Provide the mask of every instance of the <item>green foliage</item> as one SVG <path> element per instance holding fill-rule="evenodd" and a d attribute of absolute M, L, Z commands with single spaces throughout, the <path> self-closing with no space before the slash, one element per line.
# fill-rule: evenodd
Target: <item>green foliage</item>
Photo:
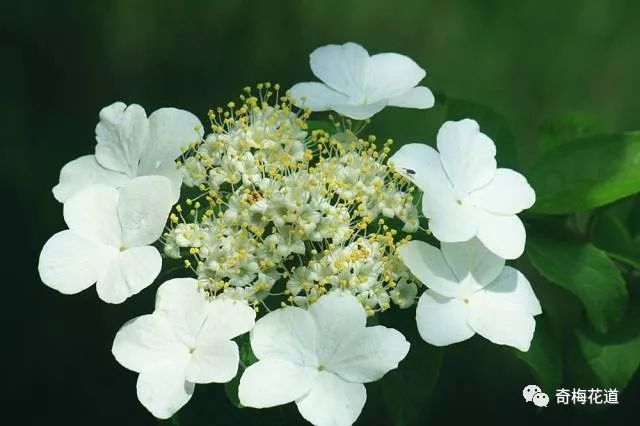
<path fill-rule="evenodd" d="M 625 388 L 640 365 L 640 309 L 636 308 L 631 310 L 624 320 L 608 334 L 604 335 L 585 328 L 575 330 L 575 334 L 580 357 L 575 363 L 577 370 L 574 374 L 574 380 L 593 385 L 594 378 L 599 386 L 611 388 Z"/>
<path fill-rule="evenodd" d="M 594 245 L 608 253 L 612 258 L 629 264 L 631 267 L 640 268 L 640 242 L 634 241 L 631 237 L 629 230 L 625 226 L 621 219 L 610 213 L 606 213 L 598 216 L 595 221 L 591 231 L 591 238 Z"/>
<path fill-rule="evenodd" d="M 562 145 L 590 136 L 600 133 L 602 126 L 599 119 L 591 114 L 575 112 L 557 116 L 548 120 L 541 126 L 540 133 L 538 140 L 538 147 L 540 152 L 545 152 L 550 151 Z"/>
<path fill-rule="evenodd" d="M 308 126 L 307 132 L 311 132 L 315 130 L 323 130 L 330 134 L 332 134 L 336 132 L 335 126 L 331 123 L 327 121 L 319 120 L 307 120 L 306 122 Z"/>
<path fill-rule="evenodd" d="M 387 410 L 394 426 L 406 426 L 420 423 L 421 414 L 424 409 L 435 386 L 442 361 L 443 352 L 441 348 L 434 347 L 421 341 L 415 341 L 411 346 L 411 350 L 407 356 L 401 363 L 399 368 L 391 371 L 383 379 L 381 383 L 383 396 Z"/>
<path fill-rule="evenodd" d="M 552 333 L 544 317 L 538 317 L 536 321 L 536 330 L 529 351 L 523 352 L 515 349 L 511 349 L 514 355 L 526 363 L 534 372 L 537 379 L 537 383 L 544 389 L 555 389 L 562 383 L 562 358 L 561 348 L 555 337 Z"/>
<path fill-rule="evenodd" d="M 624 280 L 613 262 L 608 258 L 606 254 L 590 243 L 574 242 L 539 234 L 530 233 L 528 245 L 528 256 L 534 266 L 550 281 L 564 288 L 578 297 L 582 302 L 586 310 L 587 317 L 594 327 L 601 332 L 606 332 L 610 326 L 621 319 L 625 312 L 627 300 L 627 292 Z"/>
<path fill-rule="evenodd" d="M 576 140 L 570 143 L 562 143 L 540 156 L 525 174 L 536 191 L 537 200 L 532 209 L 533 212 L 550 214 L 565 214 L 601 206 L 640 191 L 640 133 L 623 133 L 619 134 L 597 136 Z"/>
<path fill-rule="evenodd" d="M 257 359 L 253 353 L 250 344 L 250 338 L 249 333 L 246 333 L 238 337 L 235 340 L 239 347 L 240 363 L 237 375 L 230 381 L 224 384 L 225 392 L 230 402 L 238 408 L 244 408 L 239 399 L 238 390 L 241 376 L 246 368 L 257 361 Z"/>

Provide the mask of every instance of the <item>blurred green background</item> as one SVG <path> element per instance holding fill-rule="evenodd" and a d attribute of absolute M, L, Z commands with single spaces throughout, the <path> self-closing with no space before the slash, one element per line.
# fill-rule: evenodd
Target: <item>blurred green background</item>
<path fill-rule="evenodd" d="M 373 52 L 393 51 L 408 54 L 428 71 L 424 84 L 443 94 L 488 105 L 510 119 L 523 163 L 534 153 L 537 130 L 546 119 L 560 112 L 583 111 L 598 116 L 604 131 L 640 129 L 640 28 L 640 3 L 634 0 L 540 1 L 404 0 L 174 1 L 37 1 L 4 2 L 0 22 L 0 122 L 2 131 L 1 182 L 4 199 L 4 272 L 3 323 L 9 347 L 7 413 L 17 413 L 17 424 L 79 425 L 84 424 L 157 424 L 135 398 L 135 375 L 116 364 L 109 351 L 116 330 L 128 319 L 153 310 L 154 287 L 121 305 L 111 306 L 98 301 L 93 288 L 69 298 L 41 285 L 36 270 L 38 252 L 47 238 L 64 227 L 60 206 L 50 192 L 64 163 L 93 151 L 98 109 L 117 100 L 144 105 L 148 113 L 167 105 L 191 110 L 205 121 L 207 110 L 237 96 L 244 85 L 268 80 L 288 85 L 313 78 L 308 66 L 307 53 L 322 44 L 357 41 Z M 538 409 L 522 402 L 521 388 L 534 380 L 528 368 L 502 349 L 477 339 L 447 348 L 433 398 L 422 413 L 424 424 L 469 421 L 533 424 L 549 423 L 586 424 L 629 421 L 640 404 L 640 384 L 637 376 L 621 397 L 622 404 L 605 411 L 579 407 Z M 199 386 L 185 416 L 206 416 L 211 424 L 297 424 L 302 421 L 292 407 L 261 411 L 234 408 L 227 400 L 222 385 Z M 386 111 L 380 114 L 380 137 L 431 142 L 443 115 L 435 111 Z M 385 424 L 389 421 L 376 396 L 380 389 L 373 385 L 360 424 Z M 407 389 L 408 394 L 421 392 L 421 388 Z"/>

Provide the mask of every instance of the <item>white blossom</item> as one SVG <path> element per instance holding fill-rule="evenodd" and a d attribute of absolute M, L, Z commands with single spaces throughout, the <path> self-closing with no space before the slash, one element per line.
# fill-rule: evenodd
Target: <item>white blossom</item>
<path fill-rule="evenodd" d="M 495 343 L 512 346 L 522 351 L 528 351 L 535 329 L 535 316 L 541 313 L 541 307 L 527 279 L 518 270 L 504 265 L 505 261 L 488 250 L 475 238 L 469 241 L 460 243 L 443 243 L 440 250 L 424 242 L 413 240 L 397 248 L 399 255 L 413 274 L 430 288 L 421 295 L 416 312 L 416 319 L 420 334 L 425 341 L 437 346 L 447 345 L 465 340 L 477 333 Z"/>
<path fill-rule="evenodd" d="M 437 239 L 444 242 L 465 242 L 475 236 L 491 251 L 505 259 L 515 259 L 523 253 L 525 244 L 525 229 L 517 214 L 535 203 L 535 193 L 524 176 L 510 169 L 497 168 L 495 159 L 496 149 L 494 142 L 479 130 L 478 123 L 470 119 L 444 122 L 437 135 L 437 145 L 439 152 L 424 144 L 409 144 L 404 146 L 388 160 L 423 192 L 422 211 L 429 220 L 429 228 Z"/>
<path fill-rule="evenodd" d="M 239 392 L 240 402 L 245 406 L 263 408 L 284 404 L 295 401 L 302 416 L 315 425 L 349 425 L 356 421 L 366 401 L 366 391 L 363 384 L 377 380 L 393 368 L 405 357 L 409 349 L 409 344 L 399 331 L 381 326 L 366 327 L 366 312 L 354 296 L 341 293 L 330 293 L 311 305 L 308 310 L 294 307 L 285 307 L 272 312 L 259 320 L 251 334 L 251 347 L 259 361 L 247 368 L 240 379 Z"/>
<path fill-rule="evenodd" d="M 137 176 L 160 175 L 167 177 L 171 181 L 174 203 L 179 198 L 182 175 L 177 169 L 174 160 L 181 154 L 181 148 L 201 139 L 204 130 L 199 120 L 189 112 L 174 108 L 160 108 L 147 118 L 145 110 L 141 106 L 134 104 L 127 106 L 121 102 L 116 102 L 102 109 L 99 114 L 100 120 L 95 130 L 97 143 L 94 155 L 82 156 L 66 164 L 61 170 L 59 182 L 53 189 L 53 194 L 58 201 L 65 202 L 78 191 L 94 184 L 101 184 L 117 188 L 122 186 Z"/>
<path fill-rule="evenodd" d="M 140 401 L 155 417 L 165 419 L 170 417 L 190 400 L 196 384 L 229 382 L 237 373 L 239 358 L 238 345 L 230 339 L 250 331 L 255 321 L 255 311 L 244 302 L 216 299 L 209 302 L 198 290 L 196 279 L 183 278 L 170 280 L 160 286 L 157 293 L 155 311 L 151 314 L 140 316 L 126 323 L 117 333 L 113 343 L 112 352 L 118 362 L 126 368 L 139 373 L 137 384 L 137 394 Z"/>
<path fill-rule="evenodd" d="M 395 53 L 382 53 L 371 56 L 363 47 L 355 43 L 349 42 L 342 45 L 329 45 L 318 48 L 310 54 L 310 64 L 313 74 L 323 82 L 312 82 L 298 83 L 291 88 L 291 95 L 296 105 L 316 111 L 332 110 L 354 119 L 367 119 L 388 106 L 425 109 L 434 106 L 434 96 L 428 88 L 416 85 L 427 75 L 410 57 Z"/>
<path fill-rule="evenodd" d="M 145 176 L 132 179 L 120 190 L 103 185 L 93 185 L 78 192 L 64 204 L 64 219 L 69 228 L 54 235 L 45 244 L 41 252 L 38 267 L 41 279 L 47 285 L 65 294 L 75 294 L 97 283 L 96 289 L 99 297 L 108 303 L 120 303 L 150 285 L 161 270 L 161 256 L 157 249 L 150 245 L 161 236 L 172 205 L 171 184 L 167 178 L 160 176 Z"/>

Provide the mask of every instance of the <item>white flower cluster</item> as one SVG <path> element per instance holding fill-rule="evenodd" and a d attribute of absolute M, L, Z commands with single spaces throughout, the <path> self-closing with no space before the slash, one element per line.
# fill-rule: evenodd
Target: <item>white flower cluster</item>
<path fill-rule="evenodd" d="M 300 83 L 281 96 L 279 85 L 259 84 L 255 93 L 248 87 L 236 103 L 209 112 L 210 132 L 189 112 L 163 107 L 148 117 L 141 106 L 116 103 L 101 110 L 95 155 L 81 157 L 64 166 L 53 195 L 64 204 L 63 214 L 69 228 L 52 236 L 42 249 L 38 268 L 43 283 L 65 294 L 75 294 L 95 284 L 100 299 L 118 304 L 152 284 L 163 267 L 158 245 L 167 258 L 180 259 L 192 277 L 169 280 L 157 288 L 155 312 L 128 321 L 117 333 L 111 350 L 119 364 L 138 373 L 137 395 L 141 403 L 157 418 L 169 418 L 190 400 L 196 384 L 229 382 L 237 375 L 240 359 L 236 337 L 250 331 L 250 346 L 258 362 L 246 367 L 239 382 L 239 401 L 245 406 L 262 408 L 295 402 L 303 418 L 316 425 L 350 425 L 357 419 L 367 399 L 364 384 L 379 379 L 405 359 L 410 345 L 399 331 L 380 326 L 366 327 L 366 318 L 396 305 L 403 310 L 415 304 L 419 283 L 428 287 L 420 297 L 416 312 L 417 327 L 424 340 L 434 345 L 447 345 L 479 334 L 494 342 L 528 350 L 541 307 L 524 275 L 504 263 L 523 254 L 526 231 L 517 214 L 532 205 L 536 196 L 522 175 L 496 166 L 494 144 L 472 119 L 444 123 L 437 137 L 437 150 L 422 144 L 405 145 L 389 159 L 391 140 L 379 147 L 374 136 L 360 137 L 367 121 L 354 124 L 350 119 L 367 119 L 387 106 L 427 109 L 435 103 L 430 90 L 418 85 L 426 73 L 411 58 L 393 53 L 372 55 L 355 43 L 319 47 L 310 56 L 311 69 L 322 82 Z M 311 112 L 330 110 L 340 113 L 330 133 L 308 121 Z M 442 241 L 439 248 L 412 238 L 424 231 Z"/>
<path fill-rule="evenodd" d="M 186 201 L 188 210 L 179 205 L 171 216 L 170 229 L 164 235 L 165 253 L 174 258 L 186 257 L 185 263 L 195 271 L 201 288 L 211 296 L 246 300 L 258 308 L 269 295 L 285 295 L 284 302 L 305 308 L 332 289 L 347 290 L 359 299 L 369 315 L 388 309 L 393 300 L 390 294 L 403 279 L 403 286 L 416 287 L 408 281 L 408 272 L 395 254 L 394 230 L 385 225 L 384 218 L 401 220 L 404 233 L 418 230 L 418 212 L 412 201 L 411 185 L 394 175 L 384 163 L 392 141 L 387 141 L 380 153 L 375 144 L 375 138 L 361 139 L 349 127 L 335 137 L 322 130 L 308 131 L 307 113 L 293 111 L 287 97 L 278 98 L 279 87 L 264 83 L 255 97 L 247 87 L 238 107 L 231 102 L 226 110 L 210 111 L 213 133 L 187 147 L 179 163 L 185 182 L 197 188 L 196 195 Z M 414 301 L 410 299 L 402 299 L 402 307 L 408 307 Z"/>

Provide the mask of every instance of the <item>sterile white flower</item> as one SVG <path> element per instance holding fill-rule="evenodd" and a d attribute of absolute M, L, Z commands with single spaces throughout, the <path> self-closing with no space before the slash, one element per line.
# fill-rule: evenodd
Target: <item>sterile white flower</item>
<path fill-rule="evenodd" d="M 239 358 L 238 345 L 230 339 L 250 331 L 255 321 L 255 311 L 244 302 L 216 299 L 209 302 L 197 289 L 197 280 L 188 278 L 169 280 L 160 286 L 157 293 L 155 311 L 151 314 L 140 316 L 126 323 L 117 333 L 113 343 L 112 352 L 118 362 L 126 368 L 139 373 L 137 384 L 137 394 L 140 401 L 155 417 L 165 419 L 170 417 L 190 400 L 196 384 L 229 382 L 237 373 Z"/>
<path fill-rule="evenodd" d="M 528 351 L 535 328 L 534 316 L 541 313 L 541 307 L 527 279 L 516 269 L 504 266 L 505 262 L 487 249 L 475 238 L 469 241 L 460 243 L 443 243 L 440 250 L 422 241 L 411 241 L 398 247 L 398 254 L 413 274 L 430 288 L 421 295 L 416 311 L 416 319 L 420 334 L 425 341 L 437 346 L 447 345 L 465 340 L 477 333 L 495 343 L 512 346 L 522 351 Z"/>
<path fill-rule="evenodd" d="M 354 423 L 363 408 L 366 398 L 365 383 L 377 380 L 393 368 L 405 357 L 409 349 L 409 344 L 399 331 L 381 326 L 367 327 L 365 310 L 355 297 L 344 293 L 331 293 L 322 297 L 307 310 L 294 307 L 285 307 L 272 312 L 258 320 L 251 334 L 251 347 L 259 361 L 248 367 L 240 379 L 239 396 L 242 405 L 258 408 L 270 407 L 295 401 L 302 416 L 315 425 L 348 425 Z"/>
<path fill-rule="evenodd" d="M 496 150 L 494 142 L 481 132 L 476 121 L 469 119 L 458 121 L 448 121 L 443 124 L 437 135 L 437 145 L 439 152 L 424 144 L 406 144 L 388 160 L 402 173 L 424 192 L 422 204 L 423 213 L 429 220 L 429 228 L 437 239 L 444 242 L 465 242 L 475 236 L 491 251 L 505 259 L 515 259 L 523 253 L 526 239 L 524 226 L 516 214 L 532 206 L 535 201 L 535 193 L 523 175 L 510 169 L 497 168 L 495 158 Z"/>
<path fill-rule="evenodd" d="M 204 129 L 197 117 L 189 112 L 174 108 L 161 108 L 154 112 L 147 118 L 146 112 L 141 106 L 134 104 L 127 106 L 121 102 L 117 102 L 102 109 L 99 114 L 100 120 L 95 130 L 97 143 L 94 155 L 82 156 L 66 164 L 61 171 L 58 185 L 53 188 L 53 194 L 58 201 L 65 202 L 78 191 L 94 184 L 101 184 L 117 188 L 122 186 L 137 176 L 160 175 L 167 177 L 171 181 L 174 202 L 179 199 L 182 175 L 177 169 L 174 161 L 181 155 L 181 148 L 201 139 Z"/>
<path fill-rule="evenodd" d="M 329 45 L 318 48 L 310 54 L 310 64 L 312 71 L 322 82 L 312 82 L 298 83 L 291 88 L 291 95 L 296 105 L 316 111 L 332 110 L 354 119 L 367 119 L 388 106 L 392 106 L 423 109 L 432 107 L 434 103 L 434 96 L 428 88 L 416 85 L 425 77 L 425 71 L 407 56 L 395 53 L 382 53 L 371 56 L 363 47 L 355 43 L 349 42 L 342 45 Z"/>
<path fill-rule="evenodd" d="M 96 288 L 99 298 L 110 303 L 120 303 L 150 285 L 160 272 L 162 262 L 159 251 L 150 245 L 160 237 L 171 209 L 173 197 L 170 180 L 161 176 L 146 176 L 133 179 L 119 190 L 103 185 L 94 185 L 79 191 L 64 204 L 63 212 L 65 221 L 69 228 L 54 235 L 45 244 L 40 255 L 38 268 L 42 282 L 64 294 L 76 294 L 97 282 Z"/>

